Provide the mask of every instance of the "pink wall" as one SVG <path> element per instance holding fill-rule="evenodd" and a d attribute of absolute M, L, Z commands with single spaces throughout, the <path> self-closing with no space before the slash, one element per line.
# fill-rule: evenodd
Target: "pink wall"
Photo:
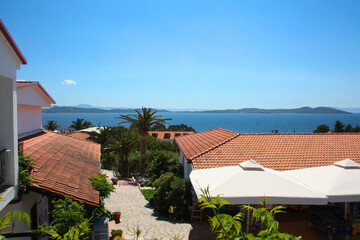
<path fill-rule="evenodd" d="M 20 135 L 26 133 L 33 132 L 38 130 L 42 128 L 41 107 L 39 106 L 35 106 L 18 104 L 18 134 Z"/>

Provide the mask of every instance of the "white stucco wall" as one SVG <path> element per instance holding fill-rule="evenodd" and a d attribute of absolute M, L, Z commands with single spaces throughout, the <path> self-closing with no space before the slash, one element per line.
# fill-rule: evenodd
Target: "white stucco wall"
<path fill-rule="evenodd" d="M 5 182 L 2 184 L 15 186 L 14 188 L 9 190 L 6 194 L 1 197 L 3 198 L 0 202 L 0 211 L 15 197 L 17 186 L 18 163 L 17 152 L 17 133 L 18 135 L 17 126 L 17 106 L 16 83 L 16 71 L 20 66 L 20 62 L 13 51 L 11 47 L 6 40 L 4 36 L 0 32 L 0 150 L 5 149 L 11 150 L 7 155 L 5 167 L 6 171 Z"/>
<path fill-rule="evenodd" d="M 24 135 L 31 134 L 35 132 L 40 131 L 42 126 L 42 122 L 41 107 L 39 106 L 34 106 L 18 104 L 18 130 L 19 138 L 24 137 Z"/>
<path fill-rule="evenodd" d="M 28 194 L 24 194 L 21 201 L 19 203 L 13 204 L 9 204 L 1 211 L 0 216 L 3 217 L 7 212 L 16 210 L 18 211 L 22 211 L 26 213 L 31 217 L 31 209 L 36 203 L 38 207 L 39 208 L 41 207 L 39 206 L 44 206 L 44 203 L 48 206 L 48 198 L 45 196 L 41 194 L 34 192 L 30 191 Z M 28 227 L 25 222 L 19 223 L 16 219 L 15 224 L 14 232 L 29 231 L 31 227 L 31 225 Z M 46 212 L 46 216 L 43 215 L 41 220 L 43 224 L 45 220 L 48 224 L 48 213 L 46 208 L 45 210 Z M 11 232 L 11 228 L 7 229 L 3 229 L 2 232 Z M 31 239 L 31 237 L 25 238 L 27 237 L 22 237 L 20 238 L 10 238 L 13 239 Z M 38 212 L 38 219 L 39 221 L 39 216 L 40 214 Z M 38 209 L 38 210 L 42 210 L 42 209 Z M 38 225 L 42 225 L 40 224 L 38 223 Z"/>
<path fill-rule="evenodd" d="M 20 61 L 17 57 L 11 46 L 9 44 L 1 32 L 0 33 L 0 75 L 12 79 L 16 79 L 16 70 L 21 68 L 20 67 Z"/>
<path fill-rule="evenodd" d="M 193 168 L 192 165 L 192 163 L 189 163 L 184 156 L 184 155 L 180 149 L 179 162 L 182 167 L 183 167 L 184 179 L 186 181 L 190 181 L 190 180 L 189 176 Z"/>
<path fill-rule="evenodd" d="M 18 104 L 35 106 L 44 107 L 50 107 L 51 105 L 47 100 L 47 98 L 43 91 L 36 85 L 20 88 L 17 91 L 17 97 L 18 95 L 17 102 Z"/>

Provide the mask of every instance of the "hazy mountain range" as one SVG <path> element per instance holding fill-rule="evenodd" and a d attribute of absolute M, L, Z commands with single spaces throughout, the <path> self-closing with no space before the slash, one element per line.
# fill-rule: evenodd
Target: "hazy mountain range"
<path fill-rule="evenodd" d="M 342 110 L 338 108 L 328 107 L 317 107 L 313 108 L 309 107 L 300 107 L 302 108 L 286 109 L 271 109 L 249 108 L 236 109 L 214 110 L 179 110 L 157 109 L 153 109 L 162 112 L 170 112 L 193 113 L 255 113 L 280 113 L 315 114 L 351 114 L 351 112 Z M 117 107 L 95 107 L 91 105 L 85 104 L 80 104 L 76 106 L 54 106 L 50 108 L 45 108 L 41 111 L 44 113 L 125 113 L 132 112 L 135 110 L 133 108 Z"/>

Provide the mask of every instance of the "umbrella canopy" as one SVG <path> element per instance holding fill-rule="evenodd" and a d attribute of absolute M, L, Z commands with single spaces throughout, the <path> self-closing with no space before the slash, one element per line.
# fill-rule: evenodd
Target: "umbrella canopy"
<path fill-rule="evenodd" d="M 287 176 L 281 172 L 266 168 L 260 165 L 253 160 L 249 160 L 241 163 L 237 166 L 224 167 L 198 170 L 193 170 L 190 175 L 191 182 L 198 197 L 202 194 L 201 190 L 209 186 L 209 191 L 212 197 L 219 194 L 228 201 L 233 204 L 258 204 L 265 196 L 267 204 L 293 204 L 322 205 L 327 204 L 327 200 L 326 196 L 295 180 Z"/>
<path fill-rule="evenodd" d="M 341 161 L 337 162 L 330 166 L 317 167 L 295 170 L 288 171 L 284 171 L 285 174 L 293 178 L 322 193 L 328 197 L 329 202 L 355 202 L 360 201 L 360 165 L 356 163 L 349 159 L 346 159 Z"/>

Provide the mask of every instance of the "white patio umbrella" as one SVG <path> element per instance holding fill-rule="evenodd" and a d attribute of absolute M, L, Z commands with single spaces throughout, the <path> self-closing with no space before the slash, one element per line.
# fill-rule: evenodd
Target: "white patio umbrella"
<path fill-rule="evenodd" d="M 316 167 L 296 170 L 284 171 L 285 174 L 295 179 L 320 192 L 328 197 L 329 202 L 356 202 L 360 201 L 360 165 L 349 159 L 346 159 L 341 161 L 337 162 L 330 166 Z"/>
<path fill-rule="evenodd" d="M 248 160 L 236 166 L 225 167 L 197 170 L 193 170 L 190 175 L 190 179 L 194 189 L 198 198 L 202 194 L 201 190 L 209 186 L 209 191 L 212 198 L 221 193 L 221 197 L 233 204 L 258 204 L 265 196 L 267 204 L 323 205 L 327 204 L 327 197 L 320 193 L 286 175 L 281 172 L 266 168 L 260 165 L 253 160 Z"/>

